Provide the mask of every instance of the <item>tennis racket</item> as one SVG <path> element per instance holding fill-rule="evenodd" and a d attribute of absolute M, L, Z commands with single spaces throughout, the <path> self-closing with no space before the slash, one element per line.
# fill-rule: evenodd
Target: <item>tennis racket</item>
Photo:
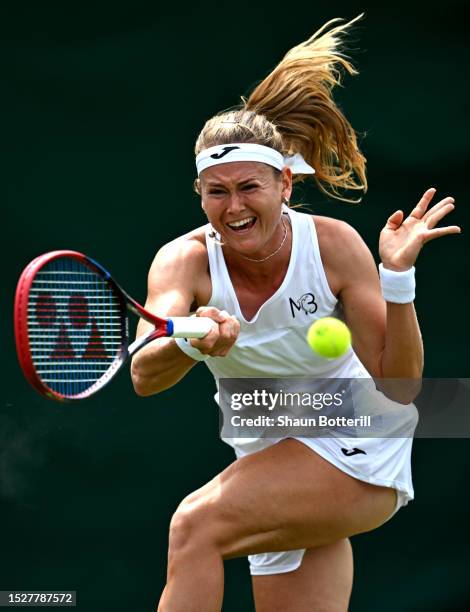
<path fill-rule="evenodd" d="M 112 278 L 109 272 L 94 260 L 78 252 L 64 250 L 46 253 L 31 261 L 21 275 L 16 290 L 14 316 L 16 346 L 20 364 L 28 381 L 43 396 L 60 401 L 79 400 L 89 397 L 103 388 L 116 374 L 130 356 L 156 338 L 167 337 L 201 338 L 205 336 L 215 324 L 210 318 L 184 317 L 160 318 L 148 312 L 122 289 Z M 154 325 L 154 329 L 129 344 L 128 310 Z"/>

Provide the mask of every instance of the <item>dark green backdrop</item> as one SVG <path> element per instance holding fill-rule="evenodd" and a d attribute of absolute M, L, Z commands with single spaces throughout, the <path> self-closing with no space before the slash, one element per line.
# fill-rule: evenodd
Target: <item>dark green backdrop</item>
<path fill-rule="evenodd" d="M 179 500 L 231 462 L 232 452 L 218 440 L 218 418 L 210 376 L 200 364 L 173 390 L 145 400 L 135 397 L 126 371 L 98 397 L 79 405 L 60 406 L 35 395 L 24 380 L 16 362 L 12 328 L 12 305 L 16 281 L 23 267 L 33 256 L 59 247 L 86 252 L 109 267 L 131 294 L 144 301 L 147 269 L 158 246 L 204 221 L 196 195 L 192 194 L 194 140 L 206 117 L 231 105 L 289 49 L 333 16 L 353 17 L 365 8 L 366 16 L 350 43 L 361 76 L 348 80 L 338 99 L 357 130 L 368 133 L 362 144 L 369 161 L 370 191 L 360 208 L 324 201 L 314 189 L 304 188 L 296 196 L 320 212 L 348 220 L 363 234 L 375 255 L 378 233 L 386 217 L 399 206 L 409 210 L 426 187 L 437 186 L 440 196 L 455 195 L 458 207 L 452 218 L 468 230 L 468 88 L 465 75 L 468 63 L 468 11 L 463 2 L 449 1 L 421 9 L 403 1 L 381 6 L 341 2 L 328 7 L 302 0 L 290 5 L 206 0 L 160 7 L 155 3 L 98 4 L 90 9 L 63 4 L 25 3 L 0 14 L 1 50 L 1 217 L 4 279 L 0 297 L 3 392 L 0 408 L 0 589 L 77 589 L 80 611 L 152 611 L 164 581 L 168 522 Z M 420 440 L 415 443 L 414 474 L 417 499 L 377 532 L 355 538 L 356 574 L 351 611 L 456 612 L 470 609 L 468 504 L 469 442 L 465 440 Z M 419 259 L 417 304 L 426 350 L 427 377 L 468 377 L 467 278 L 470 265 L 466 233 L 427 245 Z M 227 562 L 226 612 L 252 611 L 250 584 L 245 559 Z"/>

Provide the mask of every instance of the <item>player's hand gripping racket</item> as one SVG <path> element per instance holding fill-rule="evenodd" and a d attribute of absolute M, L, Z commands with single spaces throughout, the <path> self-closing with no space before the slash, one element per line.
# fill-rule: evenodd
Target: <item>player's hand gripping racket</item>
<path fill-rule="evenodd" d="M 126 293 L 111 277 L 108 271 L 95 261 L 80 253 L 72 251 L 54 251 L 37 257 L 23 271 L 17 286 L 14 312 L 16 345 L 20 364 L 27 379 L 38 392 L 47 397 L 61 401 L 83 399 L 97 392 L 112 379 L 128 357 L 153 340 L 162 337 L 204 337 L 215 324 L 211 319 L 203 317 L 182 317 L 162 318 L 152 315 Z M 156 327 L 129 344 L 127 309 L 151 323 Z"/>

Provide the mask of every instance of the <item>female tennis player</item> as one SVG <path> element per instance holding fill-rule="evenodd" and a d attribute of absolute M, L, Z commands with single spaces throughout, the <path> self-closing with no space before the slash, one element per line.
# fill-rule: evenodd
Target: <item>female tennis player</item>
<path fill-rule="evenodd" d="M 198 361 L 204 360 L 218 382 L 220 377 L 292 377 L 296 376 L 418 378 L 423 374 L 423 348 L 414 306 L 414 263 L 423 244 L 435 238 L 460 231 L 457 226 L 435 227 L 455 207 L 451 196 L 432 204 L 435 188 L 428 189 L 407 217 L 400 209 L 389 217 L 380 235 L 380 271 L 358 233 L 343 221 L 294 211 L 288 206 L 293 180 L 311 177 L 322 191 L 341 200 L 349 190 L 366 191 L 365 159 L 359 149 L 353 128 L 331 98 L 342 71 L 355 74 L 352 64 L 338 51 L 341 37 L 349 25 L 333 20 L 302 44 L 290 50 L 269 76 L 256 87 L 241 108 L 217 115 L 206 123 L 196 143 L 197 189 L 209 223 L 169 243 L 158 252 L 150 270 L 146 307 L 158 314 L 207 316 L 218 324 L 203 340 L 157 339 L 134 356 L 131 376 L 137 393 L 146 397 L 175 385 Z M 410 463 L 411 438 L 370 438 L 348 444 L 343 438 L 231 439 L 238 459 L 219 475 L 183 500 L 171 521 L 167 581 L 158 609 L 162 612 L 220 612 L 223 598 L 223 559 L 248 555 L 257 612 L 347 611 L 352 586 L 353 562 L 349 537 L 378 527 L 413 497 Z M 353 349 L 332 361 L 313 355 L 304 338 L 313 320 L 339 312 L 339 307 L 353 335 Z M 141 320 L 137 335 L 145 333 L 151 324 Z M 413 404 L 407 407 L 411 423 L 417 421 Z"/>

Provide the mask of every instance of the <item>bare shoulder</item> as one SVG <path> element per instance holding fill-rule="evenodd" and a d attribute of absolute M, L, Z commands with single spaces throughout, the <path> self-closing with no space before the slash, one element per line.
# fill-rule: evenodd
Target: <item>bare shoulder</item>
<path fill-rule="evenodd" d="M 150 268 L 149 277 L 151 277 L 155 274 L 174 274 L 176 271 L 185 273 L 189 275 L 201 270 L 207 269 L 208 262 L 207 251 L 204 232 L 204 228 L 198 228 L 191 232 L 175 239 L 160 248 L 155 257 Z"/>
<path fill-rule="evenodd" d="M 369 274 L 371 270 L 375 270 L 375 264 L 372 254 L 357 230 L 346 222 L 325 216 L 313 215 L 313 219 L 315 224 L 322 261 L 330 284 L 334 293 L 338 294 L 349 280 L 356 279 L 365 273 Z"/>
<path fill-rule="evenodd" d="M 353 227 L 346 222 L 325 216 L 313 215 L 315 225 L 321 254 L 325 263 L 332 262 L 353 265 L 358 263 L 358 259 L 371 256 L 369 249 L 360 235 Z"/>
<path fill-rule="evenodd" d="M 198 306 L 207 304 L 212 293 L 212 287 L 209 273 L 208 258 L 205 237 L 204 226 L 175 239 L 161 247 L 157 253 L 151 265 L 148 275 L 148 291 L 146 305 L 149 309 L 158 312 L 161 316 L 174 315 L 187 316 L 187 314 Z"/>
<path fill-rule="evenodd" d="M 352 226 L 345 222 L 340 220 L 324 216 L 316 215 L 312 215 L 315 225 L 320 248 L 322 252 L 325 256 L 329 255 L 333 256 L 337 255 L 339 250 L 341 255 L 341 249 L 337 249 L 340 246 L 351 248 L 359 248 L 365 244 L 358 232 Z"/>

